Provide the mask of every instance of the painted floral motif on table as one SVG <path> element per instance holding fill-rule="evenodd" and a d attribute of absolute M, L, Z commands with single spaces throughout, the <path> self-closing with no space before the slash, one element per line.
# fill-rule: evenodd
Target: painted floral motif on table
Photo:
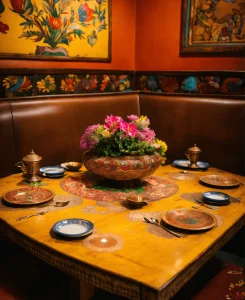
<path fill-rule="evenodd" d="M 199 76 L 201 75 L 193 76 L 187 76 L 180 75 L 172 76 L 155 76 L 151 75 L 147 76 L 141 75 L 139 85 L 141 91 L 153 92 L 176 93 L 182 93 L 205 94 L 224 94 L 245 95 L 245 78 L 243 73 L 240 77 L 233 77 L 213 76 Z"/>
<path fill-rule="evenodd" d="M 0 14 L 1 18 L 0 27 L 0 35 L 1 49 L 0 54 L 10 57 L 16 55 L 23 58 L 42 59 L 49 59 L 50 57 L 80 60 L 97 60 L 110 61 L 109 27 L 110 23 L 110 0 L 79 0 L 81 1 L 68 0 L 0 0 Z"/>

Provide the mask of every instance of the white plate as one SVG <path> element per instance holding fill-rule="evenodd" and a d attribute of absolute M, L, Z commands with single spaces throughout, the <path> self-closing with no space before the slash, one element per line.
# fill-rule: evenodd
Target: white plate
<path fill-rule="evenodd" d="M 203 197 L 205 201 L 210 203 L 213 204 L 225 204 L 229 203 L 230 196 L 227 194 L 220 192 L 213 191 L 210 191 L 203 193 Z"/>
<path fill-rule="evenodd" d="M 93 232 L 94 226 L 94 224 L 88 220 L 75 218 L 71 218 L 73 219 L 67 219 L 56 222 L 52 228 L 54 232 L 60 235 L 68 237 L 82 237 L 87 235 Z"/>
<path fill-rule="evenodd" d="M 62 175 L 65 171 L 65 169 L 59 166 L 45 166 L 47 167 L 42 167 L 40 168 L 40 172 L 45 174 L 48 175 L 53 176 L 58 175 Z"/>
<path fill-rule="evenodd" d="M 189 168 L 190 161 L 185 159 L 181 159 L 183 160 L 174 160 L 173 163 L 175 166 L 183 168 Z M 210 165 L 208 163 L 200 161 L 198 161 L 197 164 L 200 169 L 206 169 L 210 167 Z"/>

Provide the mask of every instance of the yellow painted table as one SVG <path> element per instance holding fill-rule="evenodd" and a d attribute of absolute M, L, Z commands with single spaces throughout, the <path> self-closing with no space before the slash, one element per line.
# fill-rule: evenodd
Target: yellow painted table
<path fill-rule="evenodd" d="M 127 217 L 132 210 L 127 209 L 123 211 L 112 211 L 108 213 L 100 213 L 105 207 L 96 206 L 97 213 L 89 213 L 83 208 L 97 205 L 96 201 L 84 199 L 81 205 L 61 209 L 56 211 L 49 211 L 46 215 L 37 216 L 21 221 L 16 221 L 16 218 L 36 211 L 37 207 L 32 210 L 13 209 L 9 211 L 0 210 L 0 229 L 12 240 L 36 256 L 48 263 L 78 278 L 83 282 L 132 299 L 169 299 L 197 272 L 200 267 L 232 237 L 245 224 L 245 186 L 240 184 L 237 188 L 224 189 L 226 193 L 234 197 L 241 197 L 241 203 L 232 203 L 226 206 L 220 206 L 218 211 L 211 211 L 205 208 L 199 209 L 216 215 L 223 220 L 223 224 L 208 231 L 187 235 L 184 239 L 162 237 L 147 231 L 149 224 L 142 221 L 134 221 Z M 55 237 L 50 230 L 57 221 L 68 218 L 80 218 L 87 219 L 94 223 L 96 230 L 96 234 L 109 234 L 119 236 L 123 243 L 121 249 L 111 252 L 100 252 L 92 250 L 84 245 L 86 238 L 69 240 Z M 181 197 L 186 193 L 200 193 L 212 190 L 223 190 L 202 185 L 198 182 L 201 176 L 212 174 L 228 175 L 236 179 L 240 182 L 245 182 L 245 177 L 227 173 L 210 167 L 207 171 L 189 171 L 198 177 L 192 180 L 173 180 L 179 187 L 178 192 L 171 196 L 151 203 L 139 210 L 139 212 L 163 212 L 171 209 L 182 208 L 190 208 L 194 205 L 199 206 Z M 21 174 L 15 174 L 4 178 L 0 179 L 0 194 L 19 187 L 17 183 L 21 181 Z M 46 179 L 42 181 L 48 184 L 43 187 L 50 189 L 58 195 L 70 195 L 60 188 L 60 179 Z M 160 167 L 154 175 L 169 178 L 170 173 L 178 173 L 182 171 L 170 166 Z M 85 290 L 81 294 L 81 298 L 86 298 Z M 120 206 L 120 202 L 114 204 Z"/>

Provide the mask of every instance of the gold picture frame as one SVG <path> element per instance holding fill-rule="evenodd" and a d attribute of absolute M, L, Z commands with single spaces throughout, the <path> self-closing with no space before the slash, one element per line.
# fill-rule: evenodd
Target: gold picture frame
<path fill-rule="evenodd" d="M 245 0 L 182 0 L 182 13 L 181 32 L 180 55 L 183 56 L 187 55 L 208 56 L 244 56 L 245 50 Z"/>

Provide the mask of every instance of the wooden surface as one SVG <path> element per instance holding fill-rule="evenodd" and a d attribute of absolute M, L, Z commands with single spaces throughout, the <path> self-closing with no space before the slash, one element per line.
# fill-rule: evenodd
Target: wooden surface
<path fill-rule="evenodd" d="M 134 299 L 169 299 L 190 279 L 207 260 L 245 224 L 245 186 L 241 185 L 236 188 L 223 190 L 204 186 L 200 184 L 198 178 L 193 180 L 173 180 L 179 187 L 178 193 L 170 197 L 150 203 L 139 210 L 141 212 L 163 212 L 167 210 L 178 208 L 190 208 L 198 205 L 183 199 L 180 195 L 186 193 L 194 193 L 215 190 L 223 191 L 232 196 L 242 198 L 242 203 L 233 203 L 227 206 L 220 206 L 218 212 L 200 208 L 223 218 L 223 224 L 208 231 L 188 235 L 183 239 L 173 238 L 169 239 L 152 234 L 147 231 L 148 224 L 144 222 L 134 222 L 125 217 L 131 210 L 106 214 L 90 214 L 82 212 L 82 208 L 89 205 L 96 206 L 96 201 L 84 199 L 81 205 L 68 208 L 64 207 L 57 211 L 48 213 L 42 216 L 37 216 L 21 221 L 16 221 L 17 217 L 24 216 L 36 211 L 36 207 L 31 210 L 19 210 L 6 211 L 0 210 L 0 229 L 12 240 L 43 260 L 88 283 L 119 295 Z M 87 219 L 94 223 L 96 230 L 96 234 L 110 233 L 118 236 L 124 241 L 121 249 L 111 253 L 101 253 L 89 249 L 82 244 L 83 239 L 67 240 L 59 238 L 52 233 L 51 228 L 57 221 L 68 218 L 80 218 Z M 0 179 L 0 195 L 12 189 L 18 188 L 17 183 L 22 180 L 21 174 L 16 174 Z M 60 188 L 60 179 L 46 179 L 42 181 L 48 184 L 44 188 L 50 189 L 58 195 L 70 195 Z M 244 177 L 224 172 L 213 168 L 203 172 L 195 171 L 190 172 L 199 177 L 210 174 L 230 175 L 241 182 L 245 182 Z M 169 173 L 183 171 L 169 165 L 160 168 L 153 175 L 162 176 L 168 178 Z M 97 206 L 97 212 L 106 208 Z M 119 206 L 120 202 L 114 204 Z"/>

